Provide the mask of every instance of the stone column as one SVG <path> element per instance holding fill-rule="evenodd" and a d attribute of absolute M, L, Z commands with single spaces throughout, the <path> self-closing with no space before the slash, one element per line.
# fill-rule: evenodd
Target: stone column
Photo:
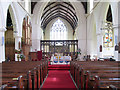
<path fill-rule="evenodd" d="M 118 20 L 117 18 L 118 22 L 118 43 L 120 43 L 120 0 L 118 3 Z M 118 58 L 115 60 L 120 61 L 120 52 L 118 50 Z M 119 48 L 120 48 L 120 47 L 119 46 Z"/>
<path fill-rule="evenodd" d="M 2 61 L 5 61 L 5 34 L 6 28 L 0 28 L 0 63 L 2 63 Z"/>
<path fill-rule="evenodd" d="M 115 28 L 114 31 L 114 48 L 117 44 L 118 46 L 119 41 L 118 43 L 118 36 L 119 36 L 118 32 L 118 28 Z M 114 59 L 118 61 L 118 51 L 115 51 L 115 47 L 114 49 Z"/>
<path fill-rule="evenodd" d="M 40 48 L 41 43 L 40 45 L 40 42 L 42 34 L 42 30 L 39 26 L 39 24 L 35 24 L 34 26 L 33 24 L 32 31 L 32 51 L 34 52 L 42 50 Z"/>
<path fill-rule="evenodd" d="M 21 44 L 21 36 L 14 36 L 15 40 L 15 48 L 16 50 L 20 50 L 19 45 L 19 41 Z M 20 54 L 15 54 L 15 61 L 18 61 L 17 55 L 18 56 Z M 19 59 L 20 62 L 22 60 L 20 59 Z M 20 45 L 20 47 L 21 47 L 21 46 Z"/>
<path fill-rule="evenodd" d="M 118 2 L 116 6 L 116 9 L 114 6 L 115 10 L 114 8 L 113 21 L 113 25 L 115 26 L 114 31 L 114 47 L 117 45 L 119 45 L 120 39 L 120 2 Z M 114 49 L 114 58 L 116 61 L 120 61 L 120 55 L 119 51 L 115 51 L 115 47 Z M 117 5 L 118 5 L 118 6 L 117 7 Z"/>
<path fill-rule="evenodd" d="M 103 36 L 100 32 L 98 35 L 97 33 L 97 57 L 99 58 L 103 58 L 103 53 L 102 55 L 103 49 Z M 102 45 L 102 52 L 100 52 L 100 45 Z"/>

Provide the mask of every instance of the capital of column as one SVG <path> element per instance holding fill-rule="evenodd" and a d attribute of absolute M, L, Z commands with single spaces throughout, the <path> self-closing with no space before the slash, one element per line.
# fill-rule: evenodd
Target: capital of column
<path fill-rule="evenodd" d="M 0 32 L 5 32 L 7 29 L 5 27 L 1 27 L 3 28 L 0 28 Z"/>

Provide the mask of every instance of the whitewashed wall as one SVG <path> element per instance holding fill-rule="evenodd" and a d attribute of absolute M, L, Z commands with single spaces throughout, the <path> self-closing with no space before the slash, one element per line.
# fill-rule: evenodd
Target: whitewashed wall
<path fill-rule="evenodd" d="M 97 4 L 97 6 L 95 6 L 93 11 L 92 13 L 88 15 L 87 20 L 87 32 L 88 30 L 87 37 L 88 35 L 89 39 L 87 39 L 87 48 L 88 52 L 87 53 L 91 55 L 95 54 L 96 56 L 96 50 L 97 52 L 97 57 L 99 58 L 109 56 L 115 56 L 113 57 L 117 60 L 120 60 L 120 58 L 118 52 L 114 50 L 114 47 L 112 48 L 107 49 L 103 47 L 103 48 L 102 52 L 101 53 L 99 48 L 101 44 L 103 46 L 103 35 L 104 35 L 102 31 L 99 29 L 105 27 L 103 26 L 104 22 L 102 21 L 105 21 L 108 9 L 109 4 L 111 5 L 112 9 L 113 21 L 113 25 L 117 25 L 118 23 L 118 3 L 116 2 L 105 2 L 107 3 L 103 2 L 99 2 L 101 3 Z M 96 47 L 97 44 L 97 46 L 97 48 L 93 50 L 95 50 L 95 51 L 93 54 L 91 50 L 94 48 L 91 48 L 91 45 L 95 45 L 92 43 L 94 42 L 96 43 L 96 39 L 94 39 L 91 41 L 89 40 L 91 36 L 95 38 L 96 38 L 97 35 L 97 43 L 95 46 Z M 114 31 L 114 40 L 115 42 L 115 37 L 116 35 L 118 39 L 119 37 L 118 32 L 118 28 L 115 28 Z M 92 28 L 93 26 L 94 23 L 96 28 L 97 29 Z M 95 33 L 96 32 L 96 35 L 92 33 L 94 33 Z M 114 41 L 114 45 L 115 47 L 115 43 Z M 92 32 L 90 31 L 92 30 Z M 94 31 L 95 29 L 96 31 Z M 90 33 L 91 32 L 91 35 Z"/>

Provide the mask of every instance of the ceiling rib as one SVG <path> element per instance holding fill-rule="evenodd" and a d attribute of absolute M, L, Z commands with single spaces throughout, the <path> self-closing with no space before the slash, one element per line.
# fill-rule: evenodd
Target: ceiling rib
<path fill-rule="evenodd" d="M 65 14 L 66 13 L 68 17 L 69 17 L 74 21 L 72 22 L 77 22 L 76 18 L 70 13 L 67 11 L 61 8 L 57 8 L 53 10 L 52 13 L 50 11 L 47 15 L 46 13 L 46 17 L 45 15 L 42 21 L 43 21 L 43 22 L 53 14 L 56 13 L 60 13 L 58 12 L 63 13 Z"/>
<path fill-rule="evenodd" d="M 41 26 L 44 30 L 45 29 L 48 23 L 52 20 L 58 17 L 59 17 L 64 19 L 69 23 L 72 27 L 74 31 L 77 26 L 78 19 L 74 8 L 71 3 L 70 5 L 70 2 L 49 2 L 48 4 L 44 9 L 41 19 Z"/>
<path fill-rule="evenodd" d="M 59 17 L 64 19 L 69 23 L 71 23 L 69 24 L 73 27 L 75 27 L 68 18 L 62 15 L 57 14 L 55 15 L 51 18 L 49 18 L 48 22 L 45 23 L 46 25 L 52 20 Z M 75 28 L 72 29 L 75 30 Z M 44 25 L 43 27 L 45 27 Z"/>

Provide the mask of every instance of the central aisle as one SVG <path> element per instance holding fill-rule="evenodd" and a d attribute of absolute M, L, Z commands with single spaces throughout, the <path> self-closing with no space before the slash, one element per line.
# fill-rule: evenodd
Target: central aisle
<path fill-rule="evenodd" d="M 68 70 L 50 70 L 47 78 L 44 84 L 43 85 L 42 90 L 47 89 L 54 89 L 55 90 L 55 88 L 58 89 L 62 89 L 60 90 L 66 89 L 64 90 L 68 89 L 71 90 L 69 89 L 73 90 L 77 90 L 71 78 L 70 74 Z"/>

